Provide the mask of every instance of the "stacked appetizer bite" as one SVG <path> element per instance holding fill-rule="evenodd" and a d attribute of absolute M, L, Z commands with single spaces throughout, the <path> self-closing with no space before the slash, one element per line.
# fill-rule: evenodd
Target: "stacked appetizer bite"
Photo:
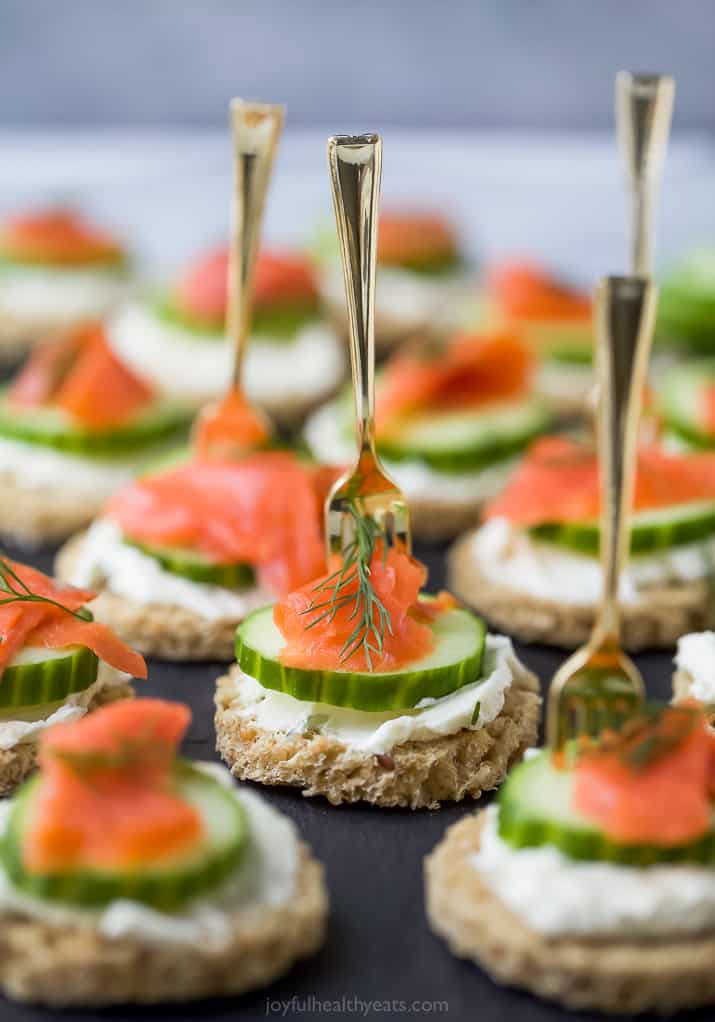
<path fill-rule="evenodd" d="M 550 420 L 543 401 L 535 396 L 532 389 L 533 359 L 527 344 L 516 334 L 502 329 L 485 332 L 455 334 L 443 340 L 432 339 L 413 342 L 391 358 L 377 381 L 377 443 L 383 462 L 409 502 L 414 534 L 424 539 L 448 538 L 478 519 L 480 505 L 500 492 L 528 443 L 547 428 Z M 352 408 L 347 392 L 340 402 L 331 403 L 314 414 L 306 425 L 305 438 L 315 457 L 335 463 L 349 462 L 354 449 Z"/>
<path fill-rule="evenodd" d="M 128 290 L 128 261 L 124 248 L 116 239 L 70 210 L 54 210 L 13 217 L 0 224 L 0 363 L 11 361 L 23 353 L 32 344 L 45 338 L 47 333 L 101 317 L 125 298 Z"/>
<path fill-rule="evenodd" d="M 160 397 L 154 389 L 119 361 L 108 345 L 103 327 L 91 324 L 66 332 L 36 348 L 19 374 L 0 395 L 0 534 L 13 540 L 31 544 L 63 538 L 92 519 L 113 492 L 161 454 L 187 430 L 191 412 L 181 403 Z"/>
<path fill-rule="evenodd" d="M 560 415 L 582 414 L 594 383 L 593 352 L 592 304 L 589 296 L 537 266 L 524 262 L 513 262 L 497 266 L 487 274 L 483 307 L 481 313 L 485 321 L 518 328 L 526 337 L 540 362 L 534 387 Z"/>
<path fill-rule="evenodd" d="M 250 398 L 265 409 L 278 424 L 289 426 L 302 419 L 307 411 L 331 395 L 341 383 L 344 373 L 344 345 L 322 314 L 315 268 L 302 252 L 261 252 L 257 258 L 251 340 L 242 369 L 243 386 Z M 231 380 L 233 352 L 225 337 L 228 271 L 228 251 L 223 247 L 206 255 L 184 273 L 169 292 L 153 300 L 126 306 L 109 324 L 108 337 L 118 355 L 159 390 L 197 405 L 223 394 Z"/>
<path fill-rule="evenodd" d="M 106 626 L 95 622 L 86 605 L 94 600 L 95 592 L 61 585 L 34 568 L 0 557 L 0 795 L 7 794 L 31 771 L 35 763 L 38 740 L 49 726 L 80 718 L 97 706 L 131 696 L 133 692 L 130 683 L 132 677 L 146 678 L 146 666 L 142 657 L 130 649 Z"/>
<path fill-rule="evenodd" d="M 387 547 L 375 524 L 355 511 L 355 538 L 345 550 L 342 565 L 245 618 L 236 635 L 236 664 L 218 681 L 216 725 L 218 749 L 237 777 L 266 783 L 295 785 L 306 795 L 323 795 L 333 804 L 363 800 L 379 806 L 437 807 L 441 801 L 474 797 L 500 784 L 508 766 L 536 739 L 540 703 L 537 679 L 515 657 L 509 638 L 487 635 L 484 623 L 445 592 L 433 597 L 421 591 L 427 576 L 424 566 L 395 546 Z"/>
<path fill-rule="evenodd" d="M 501 496 L 484 509 L 485 524 L 461 538 L 449 554 L 449 578 L 454 591 L 491 621 L 520 638 L 573 647 L 587 640 L 603 586 L 599 558 L 599 475 L 595 451 L 564 437 L 537 440 Z M 638 452 L 629 562 L 621 578 L 623 640 L 628 649 L 672 645 L 682 633 L 703 628 L 713 618 L 711 584 L 715 553 L 715 455 L 709 452 L 671 453 L 649 445 Z"/>
<path fill-rule="evenodd" d="M 715 251 L 704 249 L 693 252 L 674 267 L 661 286 L 658 313 L 658 336 L 664 342 L 684 347 L 710 355 L 715 349 Z"/>
<path fill-rule="evenodd" d="M 715 736 L 698 704 L 649 711 L 594 743 L 575 744 L 566 758 L 555 758 L 548 748 L 533 754 L 512 771 L 493 806 L 454 825 L 426 863 L 427 912 L 432 926 L 458 956 L 473 959 L 498 982 L 520 987 L 573 1009 L 588 1009 L 627 1014 L 648 1011 L 665 1013 L 715 1002 L 715 841 L 713 791 Z"/>
<path fill-rule="evenodd" d="M 286 451 L 259 451 L 236 461 L 191 461 L 144 476 L 118 493 L 88 531 L 70 539 L 57 558 L 58 575 L 77 584 L 93 584 L 103 589 L 96 603 L 96 614 L 144 652 L 173 659 L 232 659 L 236 625 L 251 611 L 319 574 L 325 564 L 322 531 L 322 504 L 335 472 L 304 462 Z"/>
<path fill-rule="evenodd" d="M 438 328 L 450 319 L 453 305 L 467 292 L 471 275 L 467 260 L 460 247 L 455 230 L 445 217 L 433 213 L 394 210 L 381 215 L 379 220 L 375 306 L 376 343 L 379 350 L 388 349 L 408 335 Z M 346 330 L 343 274 L 332 229 L 321 241 L 322 272 L 321 285 L 326 303 L 338 323 Z"/>
<path fill-rule="evenodd" d="M 710 450 L 715 449 L 715 361 L 710 359 L 697 359 L 671 368 L 663 374 L 656 390 L 656 410 L 661 420 L 664 433 L 664 443 L 671 449 Z"/>
<path fill-rule="evenodd" d="M 323 940 L 327 902 L 321 868 L 298 837 L 292 824 L 251 792 L 237 792 L 227 772 L 212 764 L 193 764 L 177 757 L 177 748 L 191 717 L 187 707 L 150 698 L 104 708 L 85 720 L 53 728 L 42 737 L 39 775 L 25 785 L 0 813 L 0 920 L 2 927 L 0 986 L 9 998 L 57 1006 L 172 1001 L 237 993 L 263 985 L 286 971 L 298 959 L 315 951 Z"/>

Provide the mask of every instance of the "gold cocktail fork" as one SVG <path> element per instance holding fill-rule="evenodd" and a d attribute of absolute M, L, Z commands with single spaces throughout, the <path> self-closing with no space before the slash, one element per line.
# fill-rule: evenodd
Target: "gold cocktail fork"
<path fill-rule="evenodd" d="M 241 370 L 251 328 L 255 267 L 258 252 L 265 201 L 276 151 L 284 120 L 284 106 L 250 102 L 235 97 L 230 104 L 230 116 L 233 147 L 233 186 L 231 210 L 227 304 L 227 333 L 233 348 L 232 380 L 224 402 L 232 398 L 247 402 L 241 388 Z M 217 422 L 221 412 L 221 404 L 208 406 L 202 411 L 197 423 L 196 436 L 205 436 L 216 451 L 204 450 L 204 454 L 226 457 L 243 453 L 245 449 L 238 438 L 232 441 L 223 436 L 218 440 L 211 440 L 213 423 Z M 270 435 L 271 427 L 264 413 L 255 408 L 250 408 L 256 421 L 264 426 L 266 435 Z"/>
<path fill-rule="evenodd" d="M 357 516 L 372 522 L 391 545 L 400 545 L 409 552 L 411 545 L 408 508 L 401 491 L 383 469 L 376 450 L 375 421 L 375 360 L 374 309 L 377 227 L 381 177 L 382 141 L 376 134 L 335 136 L 329 139 L 327 149 L 334 207 L 344 275 L 350 334 L 351 365 L 357 426 L 358 459 L 354 468 L 336 482 L 326 502 L 326 544 L 328 556 L 340 555 L 355 541 Z"/>
<path fill-rule="evenodd" d="M 589 642 L 571 656 L 554 675 L 547 699 L 546 744 L 560 752 L 568 741 L 583 735 L 597 735 L 604 727 L 615 727 L 637 711 L 644 701 L 645 687 L 639 670 L 621 648 L 619 616 L 619 581 L 630 543 L 629 517 L 634 485 L 638 422 L 654 327 L 657 293 L 655 285 L 647 277 L 603 277 L 595 292 L 595 328 L 598 377 L 600 396 L 598 415 L 598 443 L 601 485 L 601 561 L 603 577 L 603 595 Z"/>
<path fill-rule="evenodd" d="M 668 140 L 672 115 L 675 87 L 673 77 L 620 71 L 616 76 L 615 91 L 615 108 L 617 135 L 626 166 L 628 183 L 631 199 L 630 221 L 631 273 L 646 276 L 652 273 L 653 225 L 653 213 L 656 194 Z"/>

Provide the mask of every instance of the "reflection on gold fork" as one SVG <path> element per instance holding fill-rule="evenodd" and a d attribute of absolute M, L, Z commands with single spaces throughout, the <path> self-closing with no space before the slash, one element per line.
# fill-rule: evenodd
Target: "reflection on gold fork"
<path fill-rule="evenodd" d="M 328 556 L 341 555 L 356 540 L 356 516 L 372 523 L 387 545 L 397 545 L 410 552 L 411 542 L 408 508 L 402 493 L 382 467 L 376 450 L 374 402 L 374 304 L 377 228 L 381 171 L 382 143 L 378 135 L 368 134 L 356 136 L 335 136 L 328 141 L 328 159 L 349 316 L 352 377 L 357 424 L 358 458 L 356 466 L 336 483 L 326 502 L 326 540 Z"/>
<path fill-rule="evenodd" d="M 636 666 L 620 648 L 619 583 L 630 540 L 629 516 L 634 484 L 638 422 L 655 320 L 656 288 L 647 278 L 633 277 L 605 277 L 597 287 L 595 298 L 595 323 L 599 388 L 598 441 L 601 482 L 601 561 L 604 581 L 603 596 L 590 640 L 564 663 L 552 679 L 547 706 L 546 735 L 548 745 L 560 752 L 569 740 L 585 735 L 596 735 L 605 727 L 617 727 L 640 708 L 645 698 L 644 682 Z"/>

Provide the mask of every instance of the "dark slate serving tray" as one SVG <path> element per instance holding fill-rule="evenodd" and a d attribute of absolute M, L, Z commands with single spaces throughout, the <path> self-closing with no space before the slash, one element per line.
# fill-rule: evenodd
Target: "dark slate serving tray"
<path fill-rule="evenodd" d="M 375 1018 L 435 1016 L 484 1022 L 554 1022 L 571 1017 L 586 1020 L 602 1017 L 589 1014 L 574 1015 L 516 991 L 499 988 L 471 963 L 457 960 L 428 929 L 423 908 L 422 862 L 451 824 L 475 808 L 472 802 L 433 811 L 378 810 L 363 806 L 333 807 L 320 799 L 304 799 L 296 790 L 263 788 L 260 792 L 278 809 L 292 819 L 325 865 L 331 900 L 329 932 L 323 949 L 269 988 L 237 998 L 152 1007 L 128 1007 L 86 1012 L 50 1012 L 0 1001 L 1 1022 L 34 1022 L 51 1018 L 81 1022 L 104 1019 L 132 1022 L 154 1019 L 224 1022 L 276 1017 L 323 1020 L 328 1016 Z M 137 692 L 187 702 L 195 715 L 185 743 L 185 754 L 196 759 L 215 759 L 212 702 L 215 678 L 224 670 L 220 663 L 178 664 L 150 662 L 149 682 L 137 684 Z M 646 678 L 651 698 L 669 697 L 672 662 L 668 653 L 647 653 L 636 658 Z M 516 644 L 518 654 L 539 676 L 544 688 L 565 654 L 550 647 Z M 415 551 L 430 567 L 430 588 L 437 589 L 444 585 L 444 548 L 423 548 Z M 50 572 L 52 551 L 31 556 L 16 554 Z M 708 1010 L 686 1015 L 691 1019 L 713 1019 L 715 1012 Z"/>

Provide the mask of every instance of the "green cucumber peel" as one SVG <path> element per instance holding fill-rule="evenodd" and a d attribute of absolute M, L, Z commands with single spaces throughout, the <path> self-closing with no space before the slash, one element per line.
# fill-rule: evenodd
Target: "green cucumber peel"
<path fill-rule="evenodd" d="M 123 541 L 159 563 L 162 568 L 170 573 L 196 582 L 215 585 L 230 589 L 243 589 L 255 586 L 255 572 L 251 565 L 244 563 L 222 563 L 214 561 L 199 552 L 183 548 L 158 545 L 133 540 L 125 535 Z"/>
<path fill-rule="evenodd" d="M 70 695 L 89 688 L 97 679 L 99 661 L 97 655 L 86 647 L 74 646 L 62 651 L 64 655 L 50 656 L 48 650 L 46 659 L 35 659 L 23 662 L 21 657 L 15 658 L 21 662 L 6 666 L 0 677 L 0 709 L 5 717 L 13 709 L 27 709 L 62 702 Z M 42 656 L 42 651 L 38 651 L 38 656 Z"/>
<path fill-rule="evenodd" d="M 6 831 L 0 845 L 0 860 L 10 881 L 18 891 L 40 900 L 64 903 L 87 909 L 100 909 L 119 899 L 139 902 L 161 911 L 171 912 L 179 910 L 197 896 L 210 893 L 239 868 L 249 839 L 249 827 L 245 812 L 234 792 L 182 759 L 176 763 L 176 782 L 179 793 L 194 805 L 202 815 L 207 833 L 204 844 L 180 857 L 175 857 L 164 866 L 138 867 L 123 872 L 85 867 L 75 870 L 40 873 L 28 871 L 23 864 L 23 840 L 35 799 L 42 783 L 41 775 L 25 783 L 15 796 Z"/>
<path fill-rule="evenodd" d="M 320 307 L 317 301 L 255 308 L 253 311 L 251 333 L 253 337 L 267 341 L 290 341 L 307 325 L 320 319 Z M 189 332 L 199 339 L 222 342 L 225 338 L 225 324 L 202 320 L 183 310 L 170 295 L 164 295 L 154 300 L 153 307 L 156 315 L 167 324 Z"/>
<path fill-rule="evenodd" d="M 435 648 L 428 656 L 394 672 L 366 672 L 346 670 L 324 670 L 314 671 L 285 666 L 279 659 L 285 640 L 273 620 L 273 607 L 265 607 L 250 614 L 238 628 L 236 636 L 236 659 L 241 670 L 267 688 L 285 693 L 299 700 L 374 712 L 415 708 L 424 698 L 438 699 L 480 679 L 482 674 L 487 627 L 481 619 L 466 609 L 456 608 L 443 612 L 431 624 L 435 637 Z"/>

